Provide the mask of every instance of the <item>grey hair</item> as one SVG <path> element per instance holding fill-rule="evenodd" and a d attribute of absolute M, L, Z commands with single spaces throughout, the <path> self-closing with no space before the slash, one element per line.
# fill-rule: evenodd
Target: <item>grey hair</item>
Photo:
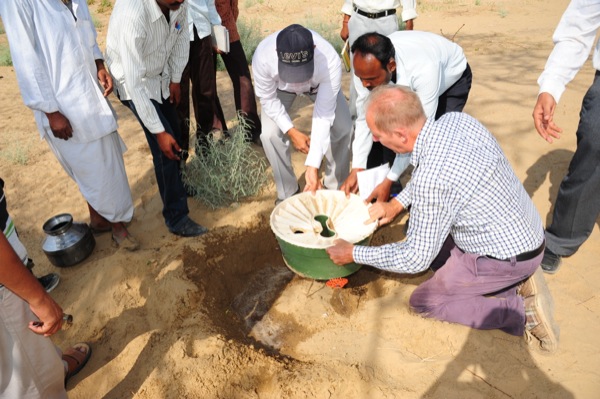
<path fill-rule="evenodd" d="M 416 124 L 420 120 L 426 118 L 421 102 L 417 94 L 408 87 L 399 85 L 381 85 L 372 90 L 365 104 L 366 114 L 373 114 L 371 119 L 376 129 L 386 133 L 391 133 L 396 127 L 410 127 Z"/>

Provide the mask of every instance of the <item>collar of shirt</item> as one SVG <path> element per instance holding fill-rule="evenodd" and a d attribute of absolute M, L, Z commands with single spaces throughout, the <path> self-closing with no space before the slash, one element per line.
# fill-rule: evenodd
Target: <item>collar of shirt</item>
<path fill-rule="evenodd" d="M 415 143 L 411 157 L 410 163 L 416 168 L 419 164 L 419 162 L 423 154 L 423 151 L 426 145 L 427 140 L 427 136 L 428 136 L 435 121 L 434 118 L 428 118 L 425 123 L 418 136 Z"/>
<path fill-rule="evenodd" d="M 151 22 L 154 22 L 164 16 L 164 15 L 158 4 L 154 1 L 149 1 L 148 4 L 148 8 L 150 15 Z"/>

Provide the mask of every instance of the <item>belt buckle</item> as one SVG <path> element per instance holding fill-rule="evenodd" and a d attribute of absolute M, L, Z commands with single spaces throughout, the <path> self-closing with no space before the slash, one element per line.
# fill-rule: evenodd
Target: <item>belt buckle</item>
<path fill-rule="evenodd" d="M 375 19 L 377 18 L 377 14 L 375 13 L 373 13 L 369 12 L 368 14 L 367 12 L 367 17 L 371 19 Z"/>

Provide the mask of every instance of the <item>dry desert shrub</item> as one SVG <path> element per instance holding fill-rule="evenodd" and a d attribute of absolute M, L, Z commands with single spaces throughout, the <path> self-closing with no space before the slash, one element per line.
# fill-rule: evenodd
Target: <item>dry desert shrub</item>
<path fill-rule="evenodd" d="M 228 138 L 208 136 L 208 145 L 204 151 L 199 151 L 188 163 L 184 172 L 184 182 L 188 190 L 193 197 L 214 209 L 227 206 L 243 198 L 257 195 L 268 182 L 267 163 L 251 145 L 246 139 L 246 135 L 249 130 L 249 125 L 245 118 L 238 114 L 238 125 L 230 130 Z"/>

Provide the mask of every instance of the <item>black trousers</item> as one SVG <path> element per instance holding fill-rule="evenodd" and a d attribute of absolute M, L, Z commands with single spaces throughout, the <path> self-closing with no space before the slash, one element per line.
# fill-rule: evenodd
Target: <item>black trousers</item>
<path fill-rule="evenodd" d="M 202 39 L 199 38 L 194 26 L 194 39 L 190 44 L 190 50 L 188 63 L 182 75 L 181 84 L 181 101 L 177 108 L 182 135 L 181 140 L 181 147 L 189 150 L 189 137 L 191 132 L 196 134 L 197 143 L 201 144 L 206 142 L 206 135 L 213 129 L 227 130 L 225 119 L 217 94 L 216 74 L 213 56 L 212 40 L 210 35 Z M 190 94 L 190 80 L 191 84 L 192 100 L 196 122 L 196 126 L 190 126 L 190 106 L 189 102 Z"/>
<path fill-rule="evenodd" d="M 554 207 L 552 222 L 546 231 L 546 247 L 556 254 L 563 256 L 569 256 L 575 253 L 591 234 L 600 212 L 600 71 L 596 71 L 593 83 L 584 96 L 580 114 L 580 119 L 576 134 L 577 140 L 577 145 L 575 153 L 570 163 L 567 174 L 561 183 Z"/>
<path fill-rule="evenodd" d="M 258 115 L 256 99 L 251 76 L 244 50 L 240 41 L 230 42 L 230 53 L 220 55 L 233 84 L 234 95 L 236 110 L 241 111 L 251 125 L 249 138 L 259 138 L 261 131 L 261 122 Z M 214 54 L 214 59 L 216 64 L 216 54 Z"/>
<path fill-rule="evenodd" d="M 155 173 L 160 195 L 163 203 L 163 208 L 162 213 L 167 227 L 172 228 L 181 220 L 188 215 L 189 211 L 187 203 L 187 194 L 183 183 L 179 165 L 179 161 L 169 159 L 161 151 L 155 134 L 153 134 L 145 127 L 132 100 L 121 100 L 122 103 L 131 110 L 141 124 L 147 141 L 151 151 Z M 168 100 L 164 100 L 161 104 L 152 99 L 151 101 L 167 133 L 174 137 L 177 142 L 180 143 L 181 137 L 179 126 L 179 122 L 175 108 Z"/>

